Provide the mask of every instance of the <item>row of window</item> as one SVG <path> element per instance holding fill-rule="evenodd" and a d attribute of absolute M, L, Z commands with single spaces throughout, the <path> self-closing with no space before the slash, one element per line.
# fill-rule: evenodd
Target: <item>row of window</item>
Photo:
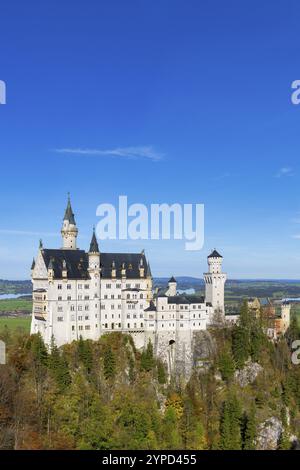
<path fill-rule="evenodd" d="M 121 328 L 121 323 L 112 323 L 111 322 L 110 327 L 108 323 L 106 323 L 102 325 L 105 329 L 115 329 L 115 327 L 120 328 Z M 144 326 L 143 322 L 142 324 L 141 322 L 139 327 L 137 323 L 132 324 L 134 325 L 132 327 L 130 323 L 127 323 L 127 328 L 130 329 L 135 328 L 133 329 L 139 328 L 143 328 Z"/>
<path fill-rule="evenodd" d="M 127 283 L 129 284 L 126 284 L 126 289 L 134 288 L 139 289 L 141 288 L 140 284 L 134 284 L 136 285 L 131 284 Z M 117 288 L 121 288 L 121 284 L 116 284 L 115 286 L 109 283 L 107 285 L 106 283 L 106 288 L 108 289 L 116 287 Z"/>
<path fill-rule="evenodd" d="M 58 284 L 57 286 L 58 290 L 62 290 L 63 289 L 63 285 L 62 284 Z M 72 289 L 72 285 L 71 284 L 67 284 L 66 286 L 68 290 L 71 290 Z M 82 289 L 83 287 L 83 285 L 81 284 L 79 284 L 77 285 L 78 289 Z M 89 284 L 84 284 L 84 289 L 89 289 Z M 97 286 L 97 284 L 94 285 Z"/>
<path fill-rule="evenodd" d="M 180 309 L 183 310 L 183 309 L 187 310 L 189 309 L 189 305 L 180 305 Z M 195 309 L 201 309 L 201 305 L 194 305 L 196 304 L 192 305 L 192 308 Z M 174 305 L 169 305 L 169 310 L 171 309 L 175 309 L 176 305 L 172 304 Z M 163 306 L 161 306 L 161 310 L 163 310 L 166 308 Z"/>
<path fill-rule="evenodd" d="M 90 309 L 88 304 L 86 305 L 78 305 L 77 310 L 80 311 L 89 311 Z M 59 305 L 57 308 L 58 313 L 59 312 L 63 312 L 63 306 Z M 70 307 L 70 311 L 75 311 L 75 305 L 71 305 Z M 97 304 L 96 303 L 95 308 L 97 308 Z M 84 310 L 83 308 L 84 306 Z"/>

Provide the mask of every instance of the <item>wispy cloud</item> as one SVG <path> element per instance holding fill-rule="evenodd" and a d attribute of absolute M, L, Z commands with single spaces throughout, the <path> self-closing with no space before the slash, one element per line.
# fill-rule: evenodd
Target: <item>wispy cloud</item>
<path fill-rule="evenodd" d="M 277 178 L 294 176 L 293 169 L 290 167 L 283 167 L 279 169 L 279 170 L 274 176 Z"/>
<path fill-rule="evenodd" d="M 300 234 L 294 234 L 296 235 L 292 235 L 293 240 L 294 239 L 298 239 L 296 240 L 300 239 Z"/>
<path fill-rule="evenodd" d="M 136 159 L 146 159 L 154 161 L 160 161 L 164 156 L 163 154 L 158 152 L 151 146 L 134 146 L 132 147 L 118 147 L 111 149 L 80 148 L 58 148 L 53 150 L 58 153 L 65 154 L 69 154 L 81 156 L 94 156 L 115 158 Z"/>
<path fill-rule="evenodd" d="M 57 237 L 58 235 L 57 233 L 47 232 L 38 232 L 22 230 L 8 229 L 0 229 L 0 234 L 9 235 L 25 236 L 50 237 Z"/>
<path fill-rule="evenodd" d="M 217 175 L 210 179 L 213 181 L 220 181 L 222 180 L 230 177 L 233 176 L 231 173 L 227 172 L 224 173 L 219 175 Z"/>

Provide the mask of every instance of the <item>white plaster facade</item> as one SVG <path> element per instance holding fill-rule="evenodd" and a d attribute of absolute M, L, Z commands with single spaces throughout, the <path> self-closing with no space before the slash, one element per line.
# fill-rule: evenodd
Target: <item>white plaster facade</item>
<path fill-rule="evenodd" d="M 46 344 L 50 346 L 52 335 L 59 346 L 80 338 L 96 340 L 103 334 L 115 331 L 132 334 L 137 348 L 143 348 L 151 339 L 156 353 L 171 367 L 176 354 L 185 359 L 191 352 L 193 332 L 207 329 L 216 309 L 224 308 L 224 284 L 227 276 L 221 272 L 222 257 L 214 252 L 208 257 L 209 273 L 205 275 L 206 297 L 182 295 L 177 295 L 177 282 L 172 276 L 166 290 L 153 296 L 153 283 L 150 267 L 144 253 L 101 253 L 94 232 L 89 251 L 80 250 L 75 246 L 78 232 L 69 199 L 64 219 L 62 230 L 63 247 L 59 249 L 45 249 L 41 242 L 36 260 L 32 264 L 33 306 L 31 329 L 32 334 L 40 332 Z"/>

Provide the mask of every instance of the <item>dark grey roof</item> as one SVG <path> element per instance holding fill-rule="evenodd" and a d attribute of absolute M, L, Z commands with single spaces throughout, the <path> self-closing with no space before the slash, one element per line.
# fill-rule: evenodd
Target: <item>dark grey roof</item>
<path fill-rule="evenodd" d="M 223 258 L 218 252 L 215 248 L 210 255 L 209 254 L 208 258 Z"/>
<path fill-rule="evenodd" d="M 200 296 L 179 295 L 178 295 L 174 296 L 168 296 L 168 303 L 171 304 L 195 304 L 204 303 L 205 301 L 204 297 Z"/>
<path fill-rule="evenodd" d="M 67 206 L 65 211 L 64 220 L 70 221 L 68 222 L 71 224 L 76 225 L 76 224 L 73 211 L 72 210 L 70 199 L 70 196 L 68 196 L 68 201 Z"/>
<path fill-rule="evenodd" d="M 176 283 L 177 282 L 175 278 L 173 276 L 169 279 L 168 283 Z"/>
<path fill-rule="evenodd" d="M 61 249 L 43 249 L 42 252 L 43 257 L 47 270 L 52 265 L 55 279 L 61 279 L 62 277 L 63 264 L 66 263 L 67 275 L 67 279 L 89 279 L 90 277 L 88 271 L 88 254 L 83 250 Z M 121 273 L 122 265 L 124 265 L 126 272 L 126 278 L 131 279 L 140 279 L 140 272 L 139 268 L 141 259 L 143 260 L 144 270 L 144 277 L 149 276 L 148 264 L 145 255 L 140 253 L 100 253 L 101 278 L 111 279 L 112 265 L 115 262 L 116 278 L 121 280 Z"/>
<path fill-rule="evenodd" d="M 63 262 L 65 261 L 66 265 L 68 279 L 89 279 L 88 266 L 88 257 L 84 250 L 59 249 L 43 249 L 42 252 L 43 257 L 47 270 L 51 264 L 54 271 L 54 279 L 62 279 Z"/>
<path fill-rule="evenodd" d="M 35 266 L 35 260 L 33 257 L 32 265 L 31 266 L 31 270 L 33 270 Z"/>
<path fill-rule="evenodd" d="M 89 252 L 92 253 L 99 253 L 99 248 L 95 233 L 95 229 L 93 229 L 93 233 L 90 245 Z"/>
<path fill-rule="evenodd" d="M 150 303 L 149 307 L 144 310 L 145 312 L 150 311 L 156 311 L 156 307 L 153 301 L 150 301 Z"/>
<path fill-rule="evenodd" d="M 100 257 L 101 273 L 101 278 L 111 278 L 111 268 L 113 261 L 115 264 L 116 278 L 121 278 L 121 271 L 123 264 L 126 270 L 126 278 L 130 279 L 136 279 L 140 278 L 140 270 L 139 270 L 141 259 L 142 259 L 144 270 L 144 277 L 148 277 L 151 273 L 144 253 L 101 253 Z"/>

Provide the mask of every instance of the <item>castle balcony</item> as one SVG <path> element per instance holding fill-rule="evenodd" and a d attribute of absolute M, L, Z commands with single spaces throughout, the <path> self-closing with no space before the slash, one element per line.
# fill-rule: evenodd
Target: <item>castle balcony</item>
<path fill-rule="evenodd" d="M 42 321 L 46 321 L 47 316 L 42 314 L 35 314 L 34 316 L 36 320 Z"/>

